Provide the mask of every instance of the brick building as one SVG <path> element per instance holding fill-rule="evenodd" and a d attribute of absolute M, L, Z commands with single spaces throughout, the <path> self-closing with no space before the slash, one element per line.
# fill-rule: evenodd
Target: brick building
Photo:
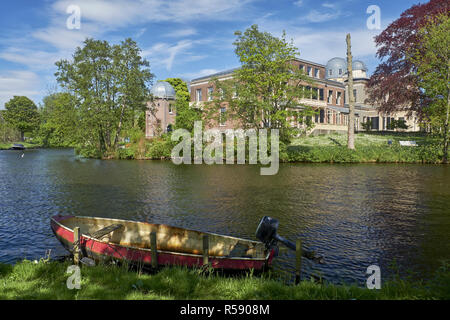
<path fill-rule="evenodd" d="M 310 106 L 318 112 L 313 119 L 314 127 L 310 133 L 317 134 L 335 132 L 347 132 L 349 110 L 348 103 L 347 64 L 345 59 L 339 58 L 333 58 L 325 65 L 301 59 L 296 59 L 291 62 L 295 67 L 305 72 L 313 81 L 312 90 L 317 93 L 312 98 L 303 98 L 299 100 L 299 109 L 301 104 Z M 363 130 L 361 124 L 370 120 L 374 131 L 388 130 L 390 121 L 404 119 L 409 127 L 406 131 L 419 131 L 416 117 L 412 116 L 408 117 L 405 112 L 398 112 L 394 114 L 385 114 L 379 113 L 376 107 L 364 103 L 367 97 L 366 86 L 369 79 L 367 75 L 367 68 L 363 62 L 356 60 L 353 64 L 354 92 L 355 96 L 355 130 Z M 168 88 L 169 83 L 158 82 L 152 90 L 156 98 L 153 113 L 148 112 L 146 136 L 151 137 L 155 135 L 160 131 L 166 131 L 170 129 L 169 125 L 174 124 L 175 114 L 171 108 L 173 104 L 174 94 L 173 88 Z M 191 107 L 201 107 L 206 102 L 212 100 L 212 95 L 215 89 L 212 79 L 216 78 L 220 81 L 231 79 L 236 68 L 194 79 L 190 83 Z M 222 130 L 236 128 L 237 124 L 224 118 L 224 122 L 220 120 L 211 126 Z M 225 104 L 217 111 L 221 113 L 227 113 L 227 108 Z M 299 127 L 303 126 L 293 121 L 290 125 Z"/>

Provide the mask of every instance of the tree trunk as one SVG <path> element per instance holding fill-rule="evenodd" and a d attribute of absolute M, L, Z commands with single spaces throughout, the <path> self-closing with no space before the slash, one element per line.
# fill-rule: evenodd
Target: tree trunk
<path fill-rule="evenodd" d="M 355 106 L 355 102 L 353 94 L 353 83 L 352 64 L 351 41 L 351 37 L 348 33 L 346 38 L 347 46 L 347 59 L 348 83 L 349 105 L 349 111 L 348 134 L 348 149 L 355 150 L 354 141 L 355 138 L 354 133 L 355 114 L 354 110 Z"/>
<path fill-rule="evenodd" d="M 24 142 L 24 132 L 22 131 L 20 131 L 20 136 L 21 142 Z"/>
<path fill-rule="evenodd" d="M 447 108 L 446 119 L 444 127 L 444 146 L 443 153 L 444 151 L 443 159 L 443 163 L 446 164 L 448 163 L 448 147 L 449 143 L 448 138 L 449 120 L 450 106 L 450 89 L 449 85 L 450 77 L 450 71 L 448 71 L 448 77 L 447 85 L 448 89 L 447 94 Z"/>
<path fill-rule="evenodd" d="M 118 127 L 115 138 L 113 148 L 115 149 L 118 142 L 119 137 L 121 130 L 123 119 L 125 108 L 125 104 L 122 105 L 122 107 L 119 122 Z"/>

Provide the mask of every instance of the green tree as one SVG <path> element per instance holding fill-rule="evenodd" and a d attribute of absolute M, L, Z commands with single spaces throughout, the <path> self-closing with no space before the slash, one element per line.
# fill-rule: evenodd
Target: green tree
<path fill-rule="evenodd" d="M 311 95 L 311 91 L 305 90 L 304 85 L 312 83 L 308 77 L 291 63 L 299 54 L 293 44 L 286 41 L 284 32 L 280 39 L 268 33 L 259 31 L 258 25 L 253 25 L 243 33 L 239 31 L 235 32 L 237 39 L 234 43 L 236 53 L 241 63 L 241 68 L 235 70 L 233 79 L 224 81 L 215 80 L 214 83 L 216 88 L 213 101 L 207 107 L 209 118 L 220 121 L 220 107 L 227 105 L 226 115 L 231 119 L 237 119 L 241 126 L 245 128 L 271 128 L 280 130 L 280 140 L 288 143 L 296 130 L 290 126 L 291 120 L 301 120 L 313 114 L 311 107 L 300 106 L 299 99 Z"/>
<path fill-rule="evenodd" d="M 5 104 L 5 111 L 3 115 L 6 123 L 12 127 L 20 131 L 21 141 L 24 141 L 24 133 L 33 131 L 38 128 L 39 122 L 39 116 L 38 109 L 34 102 L 28 98 L 24 96 L 15 96 Z"/>
<path fill-rule="evenodd" d="M 188 90 L 186 82 L 179 78 L 169 78 L 165 80 L 170 83 L 174 87 L 176 94 L 175 107 L 176 113 L 175 124 L 175 128 L 178 129 L 182 128 L 192 132 L 194 127 L 194 121 L 202 121 L 202 114 L 201 109 L 194 107 L 189 106 L 190 98 L 190 94 Z"/>
<path fill-rule="evenodd" d="M 413 52 L 411 60 L 417 67 L 417 75 L 419 79 L 419 85 L 424 95 L 428 101 L 425 105 L 423 111 L 431 126 L 442 138 L 443 152 L 443 162 L 448 164 L 449 128 L 450 98 L 450 21 L 447 13 L 430 18 L 425 26 L 419 30 L 419 35 L 422 39 L 420 47 Z"/>
<path fill-rule="evenodd" d="M 86 39 L 82 48 L 78 47 L 73 56 L 73 61 L 61 60 L 56 63 L 58 70 L 55 74 L 57 78 L 58 83 L 75 97 L 78 103 L 79 127 L 79 144 L 83 147 L 93 150 L 95 154 L 104 155 L 110 155 L 116 151 L 122 130 L 139 125 L 139 117 L 146 108 L 149 97 L 149 86 L 153 77 L 149 68 L 149 62 L 140 56 L 141 50 L 133 40 L 127 39 L 116 45 L 111 45 L 105 41 Z"/>
<path fill-rule="evenodd" d="M 66 92 L 62 93 L 54 93 L 43 98 L 43 106 L 41 110 L 41 122 L 39 130 L 39 138 L 44 146 L 64 147 L 75 146 L 78 140 L 79 131 L 78 126 L 79 120 L 78 115 L 76 98 L 69 93 Z"/>

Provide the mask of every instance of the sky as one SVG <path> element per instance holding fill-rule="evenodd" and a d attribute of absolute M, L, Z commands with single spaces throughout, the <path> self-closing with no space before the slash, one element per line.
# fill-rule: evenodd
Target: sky
<path fill-rule="evenodd" d="M 154 82 L 170 77 L 177 77 L 187 80 L 236 67 L 240 64 L 234 52 L 235 30 L 243 31 L 255 23 L 262 30 L 280 37 L 285 30 L 288 41 L 292 40 L 300 53 L 299 58 L 324 64 L 333 57 L 346 57 L 345 34 L 350 33 L 352 37 L 352 52 L 355 59 L 364 60 L 371 74 L 379 63 L 373 38 L 419 0 L 326 0 L 103 0 L 17 0 L 0 2 L 0 109 L 4 109 L 4 103 L 15 95 L 26 95 L 38 105 L 44 96 L 57 90 L 55 61 L 71 58 L 75 50 L 88 37 L 117 43 L 129 37 L 136 41 L 142 50 L 142 54 L 150 63 L 151 72 L 155 75 Z M 367 21 L 375 12 L 366 12 L 372 4 L 380 8 L 380 29 L 368 28 Z M 77 28 L 75 14 L 79 8 L 79 28 Z"/>

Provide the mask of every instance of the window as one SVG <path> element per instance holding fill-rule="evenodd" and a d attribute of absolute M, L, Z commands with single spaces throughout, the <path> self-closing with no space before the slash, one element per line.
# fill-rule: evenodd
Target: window
<path fill-rule="evenodd" d="M 198 102 L 202 101 L 202 91 L 201 89 L 197 89 L 196 92 L 196 101 Z"/>
<path fill-rule="evenodd" d="M 342 104 L 341 103 L 342 92 L 337 92 L 336 104 L 338 105 Z"/>
<path fill-rule="evenodd" d="M 310 76 L 312 76 L 312 67 L 308 66 L 307 69 L 307 74 Z"/>
<path fill-rule="evenodd" d="M 339 125 L 341 124 L 340 118 L 340 114 L 338 111 L 336 114 L 336 124 Z"/>
<path fill-rule="evenodd" d="M 339 75 L 342 75 L 343 71 L 342 69 L 339 69 Z"/>
<path fill-rule="evenodd" d="M 312 93 L 311 88 L 310 86 L 306 86 L 305 98 L 312 99 Z"/>
<path fill-rule="evenodd" d="M 208 87 L 208 101 L 212 101 L 213 99 L 213 87 Z"/>
<path fill-rule="evenodd" d="M 327 110 L 327 124 L 332 124 L 333 120 L 332 122 L 332 112 L 331 110 Z"/>
<path fill-rule="evenodd" d="M 220 115 L 219 122 L 220 126 L 225 126 L 226 124 L 226 109 L 225 107 L 221 107 L 220 110 Z"/>
<path fill-rule="evenodd" d="M 331 104 L 332 104 L 333 92 L 334 91 L 330 90 L 328 92 L 328 103 Z"/>
<path fill-rule="evenodd" d="M 324 90 L 325 89 L 321 88 L 319 90 L 319 99 L 320 101 L 324 101 Z"/>
<path fill-rule="evenodd" d="M 304 65 L 299 65 L 299 69 L 300 71 L 304 71 Z"/>
<path fill-rule="evenodd" d="M 319 70 L 320 69 L 315 68 L 314 71 L 315 72 L 314 75 L 316 78 L 319 78 L 319 73 L 320 75 Z"/>
<path fill-rule="evenodd" d="M 353 89 L 353 96 L 355 102 L 357 99 L 357 90 L 355 89 Z"/>
<path fill-rule="evenodd" d="M 172 114 L 173 112 L 172 104 L 169 104 L 168 109 L 169 113 Z"/>
<path fill-rule="evenodd" d="M 332 70 L 330 68 L 329 72 L 329 76 L 332 76 Z"/>

